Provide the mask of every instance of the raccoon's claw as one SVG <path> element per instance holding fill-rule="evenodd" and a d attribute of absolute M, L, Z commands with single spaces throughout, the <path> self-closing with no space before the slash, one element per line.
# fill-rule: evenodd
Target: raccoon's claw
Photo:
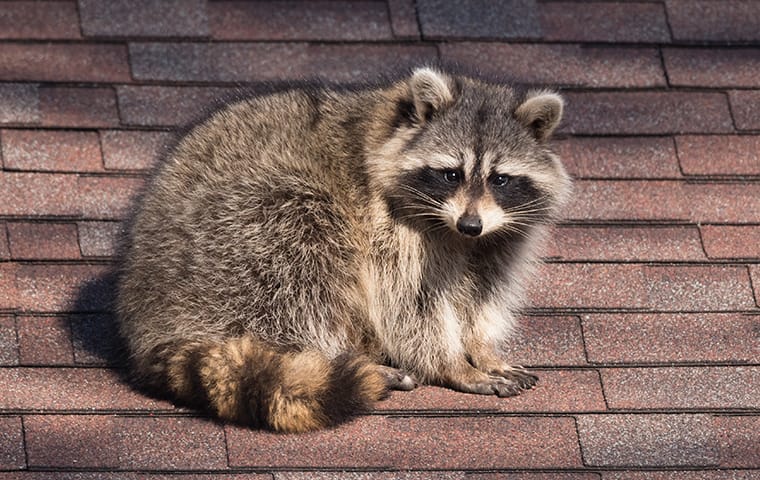
<path fill-rule="evenodd" d="M 520 394 L 522 389 L 518 384 L 513 383 L 497 383 L 492 386 L 493 392 L 499 397 L 508 397 L 515 396 Z"/>
<path fill-rule="evenodd" d="M 533 388 L 538 380 L 538 377 L 521 368 L 517 368 L 505 366 L 487 374 L 473 369 L 464 377 L 460 377 L 459 381 L 455 381 L 449 382 L 449 386 L 461 392 L 476 393 L 483 395 L 496 395 L 500 397 L 512 397 L 519 394 L 523 391 Z"/>
<path fill-rule="evenodd" d="M 521 389 L 525 390 L 532 389 L 538 381 L 538 377 L 526 370 L 520 367 L 510 367 L 498 373 L 498 375 L 516 383 Z"/>
<path fill-rule="evenodd" d="M 473 393 L 485 395 L 496 395 L 499 397 L 508 397 L 517 395 L 523 390 L 517 383 L 500 376 L 489 376 L 483 381 L 479 381 L 475 383 L 461 383 L 451 386 L 456 390 L 468 393 Z"/>

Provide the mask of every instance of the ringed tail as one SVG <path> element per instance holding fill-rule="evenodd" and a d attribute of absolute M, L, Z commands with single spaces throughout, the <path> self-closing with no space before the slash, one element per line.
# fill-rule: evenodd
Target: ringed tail
<path fill-rule="evenodd" d="M 358 414 L 368 411 L 374 403 L 387 395 L 387 385 L 384 377 L 366 356 L 345 354 L 331 360 L 320 352 L 310 351 L 280 353 L 248 335 L 219 342 L 209 341 L 187 341 L 165 351 L 165 375 L 169 388 L 176 398 L 192 405 L 208 409 L 221 419 L 247 425 L 268 428 L 278 432 L 303 432 L 326 428 L 343 422 Z"/>

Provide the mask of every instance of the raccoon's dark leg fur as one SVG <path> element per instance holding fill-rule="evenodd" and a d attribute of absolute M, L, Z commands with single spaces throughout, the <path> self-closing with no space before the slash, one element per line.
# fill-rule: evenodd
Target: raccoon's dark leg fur
<path fill-rule="evenodd" d="M 263 425 L 280 432 L 301 432 L 314 430 L 337 424 L 369 409 L 372 404 L 387 395 L 386 378 L 366 357 L 347 354 L 332 360 L 315 351 L 279 353 L 247 335 L 222 342 L 188 342 L 175 346 L 166 357 L 166 377 L 170 388 L 177 398 L 197 406 L 208 406 L 219 418 L 249 425 Z"/>

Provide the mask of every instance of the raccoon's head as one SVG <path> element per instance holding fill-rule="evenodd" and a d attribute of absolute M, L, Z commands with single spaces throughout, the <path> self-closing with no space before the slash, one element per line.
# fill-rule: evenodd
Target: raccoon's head
<path fill-rule="evenodd" d="M 509 87 L 487 84 L 470 78 L 450 76 L 428 68 L 415 71 L 400 89 L 390 136 L 369 163 L 371 176 L 380 184 L 392 215 L 399 221 L 430 231 L 452 231 L 463 237 L 478 238 L 505 233 L 527 234 L 531 226 L 551 219 L 569 190 L 569 179 L 558 159 L 547 146 L 547 141 L 561 119 L 564 101 L 557 94 L 543 91 L 531 92 L 519 99 Z"/>

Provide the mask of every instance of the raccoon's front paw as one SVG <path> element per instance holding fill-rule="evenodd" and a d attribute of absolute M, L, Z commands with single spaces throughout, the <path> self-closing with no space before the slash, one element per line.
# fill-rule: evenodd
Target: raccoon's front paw
<path fill-rule="evenodd" d="M 538 380 L 537 376 L 519 366 L 510 366 L 506 364 L 495 355 L 488 352 L 479 351 L 479 355 L 470 355 L 469 358 L 471 364 L 480 371 L 488 375 L 502 377 L 519 385 L 521 389 L 529 389 L 535 386 Z"/>
<path fill-rule="evenodd" d="M 492 373 L 516 383 L 521 389 L 527 390 L 532 388 L 538 383 L 538 376 L 535 375 L 521 367 L 510 367 L 508 366 Z"/>
<path fill-rule="evenodd" d="M 464 374 L 451 378 L 446 382 L 449 387 L 455 390 L 470 393 L 489 395 L 496 395 L 500 397 L 506 397 L 515 396 L 519 394 L 524 390 L 535 384 L 537 377 L 526 373 L 526 377 L 518 376 L 507 376 L 505 371 L 497 374 L 487 374 L 479 371 L 473 368 Z"/>
<path fill-rule="evenodd" d="M 488 395 L 496 395 L 499 397 L 508 397 L 515 396 L 521 393 L 522 389 L 516 383 L 509 381 L 502 377 L 490 376 L 488 381 L 472 383 L 464 383 L 457 385 L 457 390 L 469 393 L 483 394 Z"/>
<path fill-rule="evenodd" d="M 386 378 L 386 385 L 388 389 L 395 390 L 410 391 L 417 387 L 419 384 L 413 377 L 402 370 L 382 365 L 378 365 L 379 372 Z"/>

